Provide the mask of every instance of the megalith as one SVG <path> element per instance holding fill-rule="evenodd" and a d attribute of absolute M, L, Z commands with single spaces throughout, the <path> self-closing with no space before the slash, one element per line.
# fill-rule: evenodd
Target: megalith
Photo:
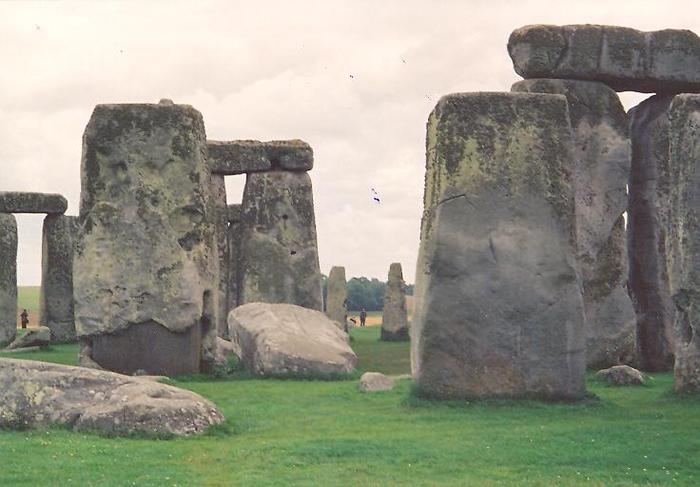
<path fill-rule="evenodd" d="M 75 237 L 77 232 L 77 217 L 57 214 L 48 214 L 44 220 L 42 238 L 42 277 L 40 299 L 40 324 L 51 329 L 51 342 L 70 342 L 76 340 L 74 317 L 73 290 L 73 261 Z"/>
<path fill-rule="evenodd" d="M 389 270 L 388 279 L 384 297 L 381 332 L 381 340 L 388 341 L 409 341 L 409 335 L 405 291 L 405 283 L 403 279 L 402 268 L 400 263 L 392 263 Z"/>
<path fill-rule="evenodd" d="M 624 214 L 627 208 L 627 186 L 630 170 L 631 150 L 626 114 L 617 94 L 603 83 L 571 80 L 535 79 L 516 82 L 511 89 L 516 92 L 547 93 L 565 95 L 568 102 L 574 138 L 574 157 L 573 180 L 576 214 L 577 256 L 583 280 L 583 295 L 586 324 L 586 358 L 588 367 L 598 369 L 620 364 L 634 363 L 636 358 L 636 316 L 627 288 L 628 269 Z"/>
<path fill-rule="evenodd" d="M 566 98 L 560 95 L 515 93 L 469 93 L 444 96 L 430 115 L 427 129 L 424 209 L 416 284 L 417 308 L 412 321 L 412 367 L 420 394 L 441 399 L 500 396 L 551 399 L 580 399 L 585 393 L 585 346 L 581 282 L 577 271 L 574 202 L 572 183 L 572 133 Z"/>
<path fill-rule="evenodd" d="M 240 273 L 239 268 L 241 233 L 241 204 L 228 205 L 228 270 L 227 274 L 228 280 L 228 285 L 227 292 L 229 312 L 234 309 L 239 305 L 239 277 Z"/>
<path fill-rule="evenodd" d="M 674 309 L 675 364 L 674 369 L 676 392 L 700 392 L 700 95 L 681 94 L 673 98 L 669 113 L 669 217 L 666 243 L 670 293 Z"/>
<path fill-rule="evenodd" d="M 628 233 L 629 287 L 637 315 L 637 339 L 640 369 L 648 372 L 669 371 L 673 366 L 673 306 L 668 285 L 666 246 L 666 230 L 668 226 L 669 196 L 669 130 L 668 111 L 673 95 L 654 95 L 629 111 L 630 134 L 632 142 L 632 160 L 629 184 Z"/>
<path fill-rule="evenodd" d="M 508 40 L 508 50 L 516 72 L 525 78 L 546 78 L 588 80 L 604 82 L 617 91 L 633 91 L 657 93 L 666 92 L 700 92 L 700 37 L 688 30 L 674 30 L 670 29 L 652 32 L 643 32 L 623 27 L 596 25 L 530 25 L 515 30 Z"/>
<path fill-rule="evenodd" d="M 36 193 L 30 192 L 0 192 L 0 213 L 34 213 L 61 214 L 65 213 L 67 206 L 67 202 L 66 198 L 59 194 Z"/>
<path fill-rule="evenodd" d="M 229 251 L 228 248 L 228 210 L 224 175 L 212 174 L 212 192 L 213 202 L 215 209 L 215 224 L 218 259 L 218 288 L 216 298 L 216 318 L 217 328 L 219 336 L 224 338 L 228 337 L 227 315 L 230 310 L 227 296 L 228 290 Z"/>
<path fill-rule="evenodd" d="M 18 239 L 16 218 L 12 214 L 0 213 L 0 347 L 12 342 L 15 338 L 17 333 L 17 252 Z"/>
<path fill-rule="evenodd" d="M 239 260 L 239 305 L 255 302 L 295 304 L 302 307 L 322 311 L 322 294 L 312 187 L 311 180 L 307 172 L 277 171 L 247 174 L 241 209 L 241 238 Z"/>
<path fill-rule="evenodd" d="M 347 313 L 347 285 L 346 281 L 345 268 L 341 266 L 333 266 L 330 271 L 327 282 L 326 311 L 326 315 L 332 320 L 338 323 L 342 329 L 346 331 Z"/>
<path fill-rule="evenodd" d="M 213 363 L 216 350 L 215 294 L 218 290 L 218 258 L 211 177 L 206 158 L 206 136 L 201 114 L 190 106 L 162 102 L 158 104 L 133 104 L 99 105 L 94 110 L 83 137 L 82 178 L 79 225 L 74 262 L 74 291 L 77 334 L 90 359 L 106 369 L 128 374 L 141 370 L 151 374 L 174 375 L 204 371 Z"/>

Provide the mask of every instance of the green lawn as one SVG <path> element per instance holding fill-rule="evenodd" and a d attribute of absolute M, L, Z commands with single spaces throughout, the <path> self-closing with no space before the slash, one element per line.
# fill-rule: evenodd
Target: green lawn
<path fill-rule="evenodd" d="M 700 400 L 673 398 L 671 374 L 654 375 L 648 387 L 617 389 L 601 385 L 589 376 L 589 387 L 601 400 L 578 405 L 507 402 L 441 404 L 415 399 L 411 394 L 411 380 L 402 380 L 393 392 L 363 395 L 356 391 L 356 381 L 325 382 L 272 380 L 190 381 L 178 383 L 215 401 L 228 417 L 228 423 L 201 437 L 175 440 L 109 439 L 57 429 L 20 432 L 0 432 L 0 485 L 118 486 L 343 485 L 387 485 L 568 486 L 699 485 L 700 479 Z M 379 327 L 352 330 L 362 369 L 378 369 L 393 373 L 406 371 L 408 344 L 378 342 Z M 65 362 L 77 348 L 67 344 L 33 357 Z"/>

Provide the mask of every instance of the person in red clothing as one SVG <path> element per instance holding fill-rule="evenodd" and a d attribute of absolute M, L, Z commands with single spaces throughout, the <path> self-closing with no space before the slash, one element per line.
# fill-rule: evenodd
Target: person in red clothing
<path fill-rule="evenodd" d="M 20 316 L 22 329 L 26 329 L 29 322 L 29 316 L 28 312 L 25 308 Z"/>

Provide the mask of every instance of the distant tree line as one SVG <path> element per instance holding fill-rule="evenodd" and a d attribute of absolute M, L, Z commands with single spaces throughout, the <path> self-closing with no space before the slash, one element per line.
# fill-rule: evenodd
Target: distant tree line
<path fill-rule="evenodd" d="M 386 283 L 375 278 L 370 278 L 364 277 L 352 278 L 347 281 L 347 290 L 348 294 L 347 301 L 347 309 L 350 311 L 358 311 L 364 307 L 367 311 L 381 311 L 383 308 Z M 322 274 L 322 281 L 324 304 L 327 300 L 327 276 Z M 412 285 L 406 285 L 405 290 L 407 295 L 412 295 L 414 286 Z"/>

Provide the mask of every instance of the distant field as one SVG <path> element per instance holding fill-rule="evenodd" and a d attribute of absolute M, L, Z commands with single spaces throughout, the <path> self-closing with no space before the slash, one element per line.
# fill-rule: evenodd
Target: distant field
<path fill-rule="evenodd" d="M 382 322 L 382 311 L 369 311 L 367 313 L 366 326 L 381 326 Z M 410 322 L 412 317 L 413 307 L 413 296 L 406 296 L 406 302 L 408 314 L 408 318 Z M 359 326 L 359 318 L 360 310 L 355 310 L 353 311 L 348 311 L 348 319 L 352 318 L 355 319 Z"/>
<path fill-rule="evenodd" d="M 19 315 L 24 308 L 28 310 L 30 321 L 29 326 L 31 327 L 38 326 L 40 315 L 40 286 L 20 286 L 18 289 L 18 306 L 17 327 L 21 326 Z"/>

